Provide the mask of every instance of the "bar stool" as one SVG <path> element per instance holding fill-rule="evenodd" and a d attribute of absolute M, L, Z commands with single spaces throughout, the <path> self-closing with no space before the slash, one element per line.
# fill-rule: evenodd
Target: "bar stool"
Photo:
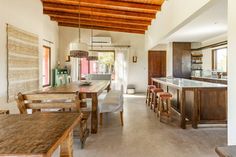
<path fill-rule="evenodd" d="M 155 113 L 156 112 L 155 109 L 156 109 L 158 105 L 158 100 L 157 102 L 158 97 L 158 93 L 163 92 L 164 92 L 163 89 L 159 88 L 152 88 L 151 91 L 152 96 L 151 97 L 151 103 L 150 107 L 151 111 L 153 108 Z"/>
<path fill-rule="evenodd" d="M 171 94 L 167 92 L 160 92 L 159 94 L 158 92 L 159 101 L 158 106 L 158 110 L 157 114 L 158 118 L 160 115 L 160 120 L 162 123 L 162 118 L 165 117 L 167 117 L 170 121 L 171 119 L 171 104 L 172 94 Z"/>
<path fill-rule="evenodd" d="M 151 89 L 156 88 L 156 86 L 154 85 L 148 85 L 146 95 L 146 103 L 149 107 L 150 104 L 151 96 Z"/>

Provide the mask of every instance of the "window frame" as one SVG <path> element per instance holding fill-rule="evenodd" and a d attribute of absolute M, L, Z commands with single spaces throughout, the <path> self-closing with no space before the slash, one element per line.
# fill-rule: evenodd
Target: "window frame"
<path fill-rule="evenodd" d="M 225 46 L 223 47 L 212 49 L 212 71 L 217 70 L 217 50 L 226 49 L 228 53 L 228 48 L 229 47 Z M 227 56 L 226 59 L 226 71 L 222 73 L 224 74 L 222 75 L 227 75 L 228 71 L 228 58 Z M 228 56 L 228 54 L 226 55 Z"/>

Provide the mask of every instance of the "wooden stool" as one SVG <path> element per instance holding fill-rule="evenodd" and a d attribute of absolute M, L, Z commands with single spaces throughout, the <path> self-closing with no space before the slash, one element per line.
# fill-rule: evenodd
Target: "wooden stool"
<path fill-rule="evenodd" d="M 151 111 L 153 108 L 155 113 L 155 109 L 157 108 L 158 100 L 157 102 L 158 96 L 157 94 L 164 91 L 162 90 L 164 89 L 158 88 L 152 88 L 151 91 L 151 96 L 152 94 L 151 99 L 151 103 L 150 107 Z"/>
<path fill-rule="evenodd" d="M 171 119 L 171 103 L 172 95 L 170 93 L 166 92 L 161 92 L 159 93 L 158 94 L 159 99 L 158 108 L 159 112 L 157 112 L 157 116 L 160 116 L 160 120 L 162 123 L 162 118 L 165 117 L 167 117 L 170 121 Z"/>
<path fill-rule="evenodd" d="M 0 110 L 0 114 L 9 114 L 9 110 Z"/>
<path fill-rule="evenodd" d="M 151 99 L 151 89 L 156 88 L 156 86 L 154 85 L 148 85 L 147 89 L 146 98 L 146 103 L 149 107 L 150 105 L 151 100 L 150 102 Z"/>

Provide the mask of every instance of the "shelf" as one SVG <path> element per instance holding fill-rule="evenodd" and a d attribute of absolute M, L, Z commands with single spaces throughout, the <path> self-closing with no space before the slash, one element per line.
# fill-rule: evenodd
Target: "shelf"
<path fill-rule="evenodd" d="M 202 53 L 201 55 L 192 55 L 192 58 L 199 58 L 203 57 Z"/>
<path fill-rule="evenodd" d="M 196 63 L 192 62 L 192 64 L 203 64 L 203 62 Z"/>
<path fill-rule="evenodd" d="M 192 71 L 202 71 L 204 69 L 192 69 Z"/>

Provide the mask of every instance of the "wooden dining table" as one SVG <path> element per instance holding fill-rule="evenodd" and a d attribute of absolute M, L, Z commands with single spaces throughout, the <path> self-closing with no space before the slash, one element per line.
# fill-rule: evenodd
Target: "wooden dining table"
<path fill-rule="evenodd" d="M 0 156 L 26 156 L 43 157 L 47 157 L 51 156 L 60 145 L 60 156 L 73 157 L 73 131 L 74 127 L 80 123 L 82 115 L 78 113 L 36 113 L 34 114 L 2 115 L 0 115 Z"/>
<path fill-rule="evenodd" d="M 63 93 L 67 94 L 70 93 L 70 94 L 78 92 L 86 95 L 86 98 L 90 98 L 92 99 L 92 103 L 91 122 L 91 133 L 96 134 L 98 129 L 98 96 L 105 90 L 109 91 L 110 89 L 110 85 L 111 81 L 107 80 L 91 80 L 91 84 L 87 86 L 81 85 L 80 85 L 79 81 L 74 82 L 64 85 L 56 87 L 52 87 L 46 88 L 38 92 L 43 93 L 51 93 L 49 94 L 58 93 Z"/>

